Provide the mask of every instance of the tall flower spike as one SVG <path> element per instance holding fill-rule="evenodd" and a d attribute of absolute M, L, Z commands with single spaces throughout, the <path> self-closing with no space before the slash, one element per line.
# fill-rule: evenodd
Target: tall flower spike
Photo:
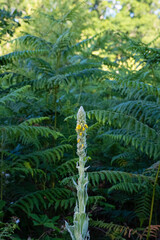
<path fill-rule="evenodd" d="M 66 228 L 70 234 L 72 240 L 89 240 L 90 238 L 88 227 L 89 219 L 86 213 L 86 208 L 88 197 L 87 190 L 88 180 L 88 176 L 86 176 L 85 171 L 88 168 L 85 168 L 86 160 L 87 162 L 86 155 L 86 150 L 87 146 L 86 141 L 86 130 L 88 127 L 86 123 L 86 114 L 82 106 L 81 106 L 77 114 L 77 124 L 76 128 L 77 136 L 77 154 L 79 157 L 79 161 L 77 165 L 78 173 L 79 173 L 78 184 L 75 183 L 75 184 L 77 191 L 77 200 L 76 205 L 74 211 L 74 217 L 73 226 L 69 226 L 67 222 L 66 223 Z"/>

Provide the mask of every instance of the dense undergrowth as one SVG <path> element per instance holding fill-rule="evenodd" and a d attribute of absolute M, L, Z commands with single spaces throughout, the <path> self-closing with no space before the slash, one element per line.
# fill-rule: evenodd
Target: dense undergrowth
<path fill-rule="evenodd" d="M 146 44 L 128 37 L 123 33 L 112 31 L 105 31 L 78 42 L 79 35 L 73 33 L 74 19 L 77 11 L 77 7 L 64 14 L 59 20 L 51 19 L 54 29 L 50 37 L 46 35 L 28 33 L 12 41 L 11 45 L 14 51 L 0 57 L 0 79 L 1 83 L 0 94 L 0 116 L 1 192 L 0 211 L 1 223 L 0 239 L 56 239 L 71 239 L 64 227 L 65 220 L 71 224 L 75 205 L 76 191 L 72 181 L 77 179 L 76 163 L 78 159 L 76 153 L 76 114 L 79 107 L 83 106 L 86 112 L 88 125 L 87 138 L 87 155 L 90 157 L 88 161 L 89 196 L 87 210 L 90 219 L 89 228 L 91 239 L 146 239 L 148 234 L 149 239 L 159 239 L 160 230 L 160 191 L 159 180 L 156 176 L 160 162 L 160 107 L 159 100 L 160 50 L 152 47 L 152 43 Z M 44 19 L 50 19 L 50 15 L 45 14 Z M 68 22 L 73 22 L 72 28 Z M 149 217 L 151 221 L 149 226 Z"/>

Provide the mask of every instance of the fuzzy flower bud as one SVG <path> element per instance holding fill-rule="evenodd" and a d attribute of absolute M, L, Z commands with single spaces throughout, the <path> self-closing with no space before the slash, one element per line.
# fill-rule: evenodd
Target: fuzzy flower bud
<path fill-rule="evenodd" d="M 77 136 L 77 155 L 80 157 L 85 157 L 86 155 L 86 151 L 85 151 L 87 147 L 86 140 L 86 128 L 88 127 L 86 123 L 86 114 L 82 106 L 81 106 L 77 114 L 77 124 L 76 128 Z"/>

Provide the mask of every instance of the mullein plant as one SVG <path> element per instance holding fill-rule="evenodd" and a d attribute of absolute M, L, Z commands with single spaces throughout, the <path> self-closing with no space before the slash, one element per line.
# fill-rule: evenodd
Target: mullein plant
<path fill-rule="evenodd" d="M 90 238 L 88 227 L 89 219 L 87 214 L 86 213 L 86 207 L 88 198 L 87 189 L 88 181 L 88 177 L 85 172 L 88 169 L 85 167 L 86 161 L 87 163 L 86 150 L 87 146 L 86 141 L 86 130 L 88 127 L 86 123 L 86 114 L 82 106 L 81 106 L 77 114 L 77 124 L 76 128 L 77 136 L 77 155 L 79 156 L 79 160 L 77 163 L 77 167 L 79 175 L 78 182 L 78 184 L 73 180 L 75 187 L 76 185 L 77 193 L 77 198 L 76 205 L 74 211 L 74 215 L 73 226 L 69 226 L 67 222 L 66 223 L 66 229 L 67 229 L 71 236 L 72 240 L 89 240 Z"/>

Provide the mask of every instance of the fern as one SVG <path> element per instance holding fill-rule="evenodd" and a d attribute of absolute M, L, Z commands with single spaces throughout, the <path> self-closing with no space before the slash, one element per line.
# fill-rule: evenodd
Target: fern
<path fill-rule="evenodd" d="M 26 160 L 24 159 L 28 160 L 33 163 L 34 162 L 36 162 L 37 166 L 41 163 L 40 162 L 44 160 L 44 158 L 47 163 L 51 164 L 56 163 L 57 159 L 59 161 L 63 156 L 64 152 L 72 148 L 72 146 L 68 144 L 64 144 L 64 145 L 57 146 L 52 148 L 39 151 L 35 151 L 31 153 L 24 155 L 21 156 L 21 159 Z M 59 171 L 63 170 L 63 166 L 60 166 L 61 170 L 59 168 Z M 66 164 L 67 166 L 69 165 L 67 164 Z"/>
<path fill-rule="evenodd" d="M 156 240 L 158 233 L 159 235 L 160 225 L 151 225 L 150 236 L 151 237 L 155 238 Z M 143 235 L 145 238 L 147 236 L 148 228 L 148 227 L 144 230 Z"/>
<path fill-rule="evenodd" d="M 23 96 L 22 94 L 26 93 L 27 90 L 30 89 L 30 86 L 23 86 L 25 87 L 16 90 L 0 98 L 0 104 L 4 104 L 10 101 L 15 102 L 19 100 L 19 102 L 22 98 L 23 100 Z"/>
<path fill-rule="evenodd" d="M 69 160 L 64 163 L 63 163 L 59 166 L 58 166 L 56 170 L 60 175 L 64 177 L 69 174 L 70 175 L 72 175 L 73 171 L 74 172 L 76 168 L 76 164 L 78 160 L 78 158 L 73 159 Z"/>
<path fill-rule="evenodd" d="M 136 81 L 130 80 L 130 81 L 118 78 L 117 80 L 119 84 L 119 88 L 123 89 L 123 92 L 128 91 L 128 87 L 129 89 L 133 88 L 139 93 L 141 90 L 141 93 L 146 94 L 151 94 L 157 97 L 159 97 L 160 95 L 160 88 L 143 82 L 141 81 Z"/>
<path fill-rule="evenodd" d="M 12 204 L 8 209 L 8 211 L 10 211 L 13 213 L 18 208 L 25 212 L 25 213 L 30 214 L 33 210 L 35 206 L 37 210 L 40 210 L 41 208 L 42 207 L 46 209 L 49 205 L 48 204 L 55 202 L 59 199 L 64 198 L 65 198 L 71 194 L 71 191 L 61 188 L 57 188 L 53 189 L 48 189 L 34 192 L 27 195 L 19 199 L 13 203 Z"/>
<path fill-rule="evenodd" d="M 49 42 L 44 39 L 43 39 L 39 37 L 28 34 L 24 36 L 22 36 L 13 40 L 12 42 L 14 43 L 14 42 L 18 45 L 19 43 L 19 45 L 31 48 L 35 50 L 38 49 L 44 49 L 45 46 L 46 50 L 50 50 L 52 46 L 52 43 Z"/>
<path fill-rule="evenodd" d="M 106 235 L 107 233 L 107 235 L 111 233 L 114 234 L 112 233 L 117 233 L 122 236 L 130 238 L 130 237 L 136 235 L 140 240 L 142 236 L 142 234 L 141 234 L 135 229 L 129 228 L 129 227 L 116 224 L 112 223 L 113 222 L 109 223 L 106 223 L 102 221 L 98 221 L 97 219 L 97 221 L 91 220 L 90 223 L 93 228 L 101 228 L 107 230 Z M 116 239 L 115 237 L 114 239 Z"/>
<path fill-rule="evenodd" d="M 144 188 L 144 185 L 143 184 L 128 182 L 124 182 L 126 183 L 121 182 L 121 183 L 115 185 L 108 189 L 108 192 L 111 193 L 114 191 L 126 191 L 128 193 L 130 192 L 132 195 L 135 191 L 135 193 L 140 192 L 138 191 Z"/>
<path fill-rule="evenodd" d="M 131 182 L 135 180 L 137 180 L 139 184 L 145 183 L 144 182 L 144 181 L 148 182 L 149 181 L 148 177 L 144 176 L 144 175 L 128 173 L 127 172 L 115 171 L 103 170 L 105 171 L 92 172 L 88 172 L 88 176 L 89 182 L 95 186 L 101 181 L 105 180 L 106 179 L 111 183 L 117 184 L 116 183 L 124 181 L 122 182 L 126 183 Z M 78 176 L 75 176 L 71 177 L 65 178 L 62 180 L 62 184 L 69 184 L 67 183 L 71 182 L 72 177 L 75 181 L 77 177 Z"/>
<path fill-rule="evenodd" d="M 28 119 L 21 123 L 22 127 L 23 126 L 38 125 L 39 127 L 38 123 L 39 124 L 44 121 L 47 120 L 51 119 L 48 117 L 39 117 L 37 118 L 32 118 Z"/>
<path fill-rule="evenodd" d="M 95 117 L 97 121 L 104 124 L 107 121 L 109 125 L 111 125 L 115 124 L 119 126 L 120 127 L 124 125 L 127 127 L 125 128 L 131 129 L 132 126 L 134 130 L 137 132 L 141 132 L 140 133 L 142 136 L 143 134 L 147 137 L 150 136 L 154 138 L 152 139 L 156 139 L 158 136 L 155 130 L 139 121 L 135 118 L 131 116 L 120 112 L 109 111 L 101 110 L 103 111 L 96 110 L 95 111 L 91 111 L 87 113 L 88 117 L 90 118 Z"/>
<path fill-rule="evenodd" d="M 58 224 L 63 225 L 62 220 L 71 214 L 75 201 L 75 194 L 72 188 L 72 179 L 76 181 L 76 164 L 77 160 L 74 154 L 76 141 L 72 117 L 66 117 L 74 114 L 80 105 L 84 105 L 89 119 L 88 140 L 88 152 L 92 154 L 92 158 L 89 162 L 88 176 L 89 182 L 89 208 L 94 204 L 91 210 L 93 217 L 104 219 L 107 223 L 93 220 L 93 235 L 102 228 L 106 237 L 114 239 L 142 239 L 146 237 L 147 228 L 153 183 L 157 166 L 153 164 L 159 160 L 159 123 L 160 112 L 159 105 L 160 90 L 159 85 L 159 49 L 153 48 L 149 45 L 130 39 L 124 34 L 111 31 L 105 31 L 90 37 L 90 32 L 86 32 L 89 37 L 85 38 L 85 32 L 74 34 L 73 29 L 77 29 L 77 22 L 80 18 L 78 3 L 76 7 L 65 13 L 54 14 L 54 6 L 52 9 L 53 13 L 41 13 L 39 20 L 46 26 L 44 32 L 40 33 L 43 29 L 37 27 L 36 32 L 29 29 L 31 33 L 13 40 L 16 45 L 16 50 L 0 57 L 1 70 L 0 79 L 1 84 L 0 95 L 0 125 L 1 159 L 2 165 L 1 176 L 3 188 L 3 197 L 7 202 L 4 214 L 4 219 L 9 219 L 13 214 L 26 221 L 19 227 L 24 234 L 23 238 L 28 238 L 28 234 L 25 229 L 26 223 L 32 238 L 36 239 L 44 236 L 40 228 L 36 232 L 30 221 L 30 214 L 51 216 L 57 213 L 60 217 Z M 153 237 L 158 235 L 159 223 L 158 203 L 159 199 L 159 186 L 157 182 L 155 205 L 152 232 Z M 46 33 L 52 28 L 52 35 Z M 138 224 L 145 228 L 137 229 Z M 43 22 L 44 15 L 47 20 Z M 49 21 L 48 28 L 46 22 Z M 57 237 L 55 232 L 53 237 Z M 7 179 L 6 174 L 10 175 Z M 123 227 L 122 222 L 126 223 Z"/>
<path fill-rule="evenodd" d="M 121 153 L 117 155 L 115 155 L 112 159 L 111 163 L 112 165 L 116 162 L 117 162 L 121 165 L 125 164 L 124 165 L 126 164 L 126 160 L 130 155 L 130 153 L 128 152 L 124 152 L 122 153 Z"/>
<path fill-rule="evenodd" d="M 120 129 L 122 130 L 117 129 L 119 130 L 111 130 L 107 132 L 104 133 L 100 136 L 98 137 L 103 137 L 103 138 L 107 136 L 112 138 L 112 139 L 120 141 L 123 140 L 126 144 L 130 144 L 136 148 L 136 149 L 140 149 L 141 151 L 145 153 L 151 157 L 157 158 L 159 154 L 159 146 L 158 142 L 154 141 L 151 139 L 147 139 L 146 135 L 145 137 L 137 134 L 133 131 L 131 132 L 127 132 L 126 129 Z"/>
<path fill-rule="evenodd" d="M 95 34 L 97 35 L 92 36 L 94 37 L 88 38 L 77 43 L 71 46 L 63 52 L 64 56 L 68 55 L 71 51 L 71 53 L 78 51 L 82 51 L 81 50 L 86 48 L 91 44 L 95 42 L 95 40 L 99 34 Z"/>
<path fill-rule="evenodd" d="M 12 61 L 17 60 L 20 58 L 28 57 L 40 54 L 45 55 L 43 54 L 48 54 L 48 51 L 44 49 L 39 50 L 39 49 L 37 50 L 30 50 L 18 51 L 11 53 L 8 54 L 0 57 L 0 63 L 1 65 L 5 65 L 9 63 L 12 63 Z"/>
<path fill-rule="evenodd" d="M 143 195 L 139 196 L 136 202 L 136 209 L 135 211 L 138 217 L 140 222 L 140 226 L 142 226 L 145 220 L 146 221 L 148 218 L 150 213 L 151 197 L 152 197 L 151 192 L 151 188 L 150 191 L 143 191 Z"/>

